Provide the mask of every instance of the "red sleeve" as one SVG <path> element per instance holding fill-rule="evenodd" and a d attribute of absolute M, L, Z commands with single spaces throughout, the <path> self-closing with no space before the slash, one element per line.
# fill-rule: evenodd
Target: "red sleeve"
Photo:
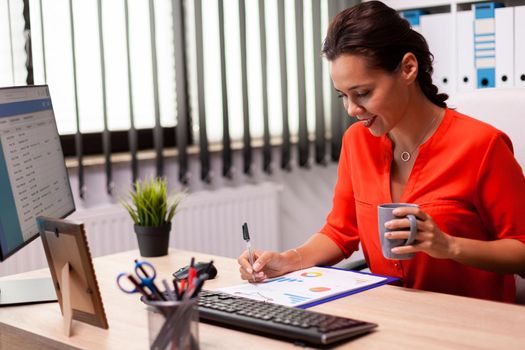
<path fill-rule="evenodd" d="M 350 256 L 352 252 L 358 250 L 359 238 L 356 215 L 354 195 L 351 179 L 350 169 L 348 137 L 349 135 L 347 131 L 344 138 L 338 166 L 338 178 L 335 186 L 334 193 L 332 210 L 328 215 L 324 227 L 319 231 L 334 241 L 340 248 L 346 257 Z"/>
<path fill-rule="evenodd" d="M 515 158 L 514 159 L 512 144 L 507 135 L 499 133 L 492 139 L 482 162 L 478 178 L 476 205 L 479 209 L 484 223 L 495 235 L 494 239 L 513 238 L 525 243 L 525 179 L 523 171 Z"/>

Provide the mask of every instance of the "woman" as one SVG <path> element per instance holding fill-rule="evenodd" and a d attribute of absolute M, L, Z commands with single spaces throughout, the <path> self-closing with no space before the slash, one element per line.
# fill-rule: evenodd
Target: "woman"
<path fill-rule="evenodd" d="M 282 253 L 257 251 L 253 271 L 244 252 L 239 258 L 242 279 L 259 281 L 308 266 L 333 264 L 348 256 L 362 244 L 364 255 L 373 273 L 399 277 L 403 286 L 420 289 L 508 302 L 515 301 L 515 284 L 513 274 L 525 274 L 525 180 L 522 169 L 514 158 L 510 139 L 502 132 L 488 125 L 447 108 L 445 94 L 440 94 L 431 81 L 432 57 L 424 38 L 392 9 L 377 1 L 370 1 L 347 9 L 337 15 L 330 23 L 322 52 L 331 63 L 331 77 L 349 115 L 359 120 L 344 135 L 332 209 L 323 228 L 300 247 Z M 390 202 L 416 203 L 420 206 L 399 208 L 393 213 L 400 218 L 384 224 L 392 232 L 385 234 L 388 239 L 405 239 L 409 236 L 407 214 L 414 214 L 418 220 L 418 230 L 414 244 L 393 249 L 394 254 L 416 253 L 411 260 L 387 260 L 382 255 L 378 236 L 377 205 Z"/>

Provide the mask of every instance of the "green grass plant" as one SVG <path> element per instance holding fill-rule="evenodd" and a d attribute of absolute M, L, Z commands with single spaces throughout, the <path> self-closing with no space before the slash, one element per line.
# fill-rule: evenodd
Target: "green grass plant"
<path fill-rule="evenodd" d="M 135 225 L 149 227 L 157 227 L 171 222 L 176 212 L 179 205 L 185 196 L 185 192 L 178 192 L 172 198 L 168 198 L 167 179 L 156 177 L 143 180 L 137 180 L 134 184 L 132 190 L 128 192 L 130 202 L 121 200 L 121 203 L 133 220 Z"/>

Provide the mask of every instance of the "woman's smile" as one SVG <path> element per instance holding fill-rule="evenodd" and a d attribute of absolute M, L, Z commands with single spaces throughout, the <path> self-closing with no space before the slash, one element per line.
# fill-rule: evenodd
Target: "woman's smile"
<path fill-rule="evenodd" d="M 357 119 L 361 122 L 363 122 L 363 125 L 368 128 L 373 124 L 377 117 L 378 116 L 373 116 L 369 117 L 357 117 Z"/>

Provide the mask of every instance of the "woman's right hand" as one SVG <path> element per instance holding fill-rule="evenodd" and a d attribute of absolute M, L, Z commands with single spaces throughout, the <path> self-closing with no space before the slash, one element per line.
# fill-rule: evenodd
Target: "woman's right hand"
<path fill-rule="evenodd" d="M 247 250 L 242 253 L 238 259 L 240 275 L 242 279 L 257 283 L 269 278 L 277 277 L 290 272 L 310 267 L 317 264 L 324 265 L 332 265 L 340 261 L 344 258 L 344 254 L 337 244 L 332 239 L 321 233 L 316 233 L 309 238 L 307 242 L 299 247 L 279 253 L 274 251 L 264 251 L 254 250 L 254 261 L 253 272 L 250 264 Z"/>
<path fill-rule="evenodd" d="M 254 257 L 253 255 L 254 262 L 253 269 L 249 262 L 248 251 L 246 250 L 239 256 L 238 260 L 240 273 L 243 280 L 247 280 L 250 282 L 260 282 L 268 278 L 276 277 L 284 274 L 290 271 L 289 267 L 293 264 L 285 254 L 280 253 L 273 251 L 264 251 L 254 250 Z"/>

